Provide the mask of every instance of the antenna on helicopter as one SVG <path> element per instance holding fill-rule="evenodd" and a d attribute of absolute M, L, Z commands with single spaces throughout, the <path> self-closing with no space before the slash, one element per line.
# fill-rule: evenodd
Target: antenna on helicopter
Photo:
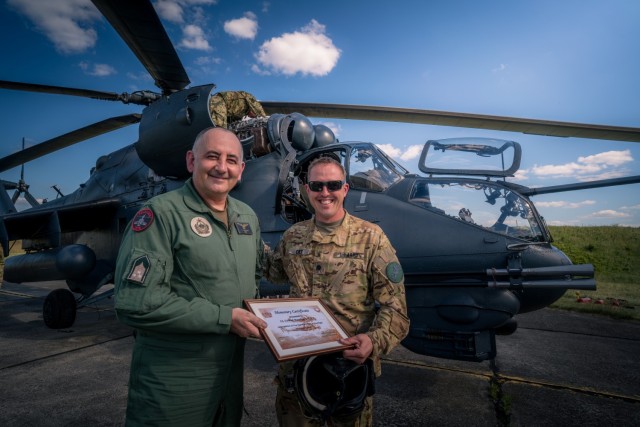
<path fill-rule="evenodd" d="M 56 198 L 60 197 L 64 197 L 64 195 L 61 191 L 57 185 L 58 184 L 53 184 L 51 188 L 52 188 L 56 191 L 57 195 Z"/>

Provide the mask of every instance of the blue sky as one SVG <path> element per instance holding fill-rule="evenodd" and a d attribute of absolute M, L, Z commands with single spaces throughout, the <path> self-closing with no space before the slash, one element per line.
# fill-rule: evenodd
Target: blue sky
<path fill-rule="evenodd" d="M 379 105 L 634 127 L 640 127 L 640 2 L 633 0 L 437 1 L 404 1 L 384 2 L 332 0 L 321 2 L 281 1 L 167 0 L 153 2 L 194 86 L 214 82 L 220 90 L 247 90 L 261 100 Z M 0 6 L 0 79 L 117 92 L 157 89 L 143 67 L 88 0 L 4 0 Z M 535 136 L 516 133 L 421 125 L 340 120 L 313 120 L 333 127 L 341 141 L 357 140 L 374 142 L 415 173 L 420 150 L 426 140 L 454 137 L 481 136 L 515 140 L 523 145 L 523 163 L 515 181 L 533 187 L 640 174 L 640 143 Z M 0 157 L 20 150 L 23 136 L 29 146 L 112 116 L 142 111 L 138 106 L 66 96 L 0 90 L 3 135 Z M 532 199 L 549 224 L 640 226 L 640 184 L 537 196 Z M 136 125 L 80 143 L 25 165 L 25 178 L 34 197 L 54 199 L 53 183 L 69 194 L 87 179 L 97 157 L 137 141 Z M 21 173 L 18 168 L 0 173 L 0 179 L 16 181 Z"/>

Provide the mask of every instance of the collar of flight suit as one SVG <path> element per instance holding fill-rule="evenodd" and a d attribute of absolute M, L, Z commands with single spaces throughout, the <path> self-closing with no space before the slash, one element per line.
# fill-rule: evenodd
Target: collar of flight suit
<path fill-rule="evenodd" d="M 183 194 L 183 201 L 188 208 L 196 212 L 213 216 L 211 209 L 207 205 L 196 190 L 191 177 L 185 183 Z M 237 209 L 235 204 L 235 200 L 227 195 L 227 211 L 229 224 L 233 224 L 238 217 Z"/>

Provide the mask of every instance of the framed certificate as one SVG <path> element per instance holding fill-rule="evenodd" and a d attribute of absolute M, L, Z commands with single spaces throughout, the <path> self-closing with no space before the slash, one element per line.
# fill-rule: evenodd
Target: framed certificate
<path fill-rule="evenodd" d="M 261 332 L 277 362 L 295 359 L 311 355 L 340 351 L 351 346 L 340 344 L 337 340 L 351 336 L 341 326 L 323 302 L 317 298 L 284 298 L 282 299 L 250 299 L 244 300 L 246 307 L 258 317 L 264 320 L 268 326 Z"/>

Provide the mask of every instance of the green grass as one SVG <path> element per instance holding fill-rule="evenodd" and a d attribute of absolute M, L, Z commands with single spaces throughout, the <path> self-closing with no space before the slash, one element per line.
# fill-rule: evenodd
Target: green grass
<path fill-rule="evenodd" d="M 556 308 L 604 315 L 616 318 L 640 320 L 640 228 L 620 227 L 616 226 L 586 227 L 552 226 L 551 231 L 556 246 L 568 255 L 574 264 L 590 263 L 594 265 L 597 291 L 580 291 L 570 290 L 551 306 Z M 580 297 L 585 302 L 577 302 Z"/>

